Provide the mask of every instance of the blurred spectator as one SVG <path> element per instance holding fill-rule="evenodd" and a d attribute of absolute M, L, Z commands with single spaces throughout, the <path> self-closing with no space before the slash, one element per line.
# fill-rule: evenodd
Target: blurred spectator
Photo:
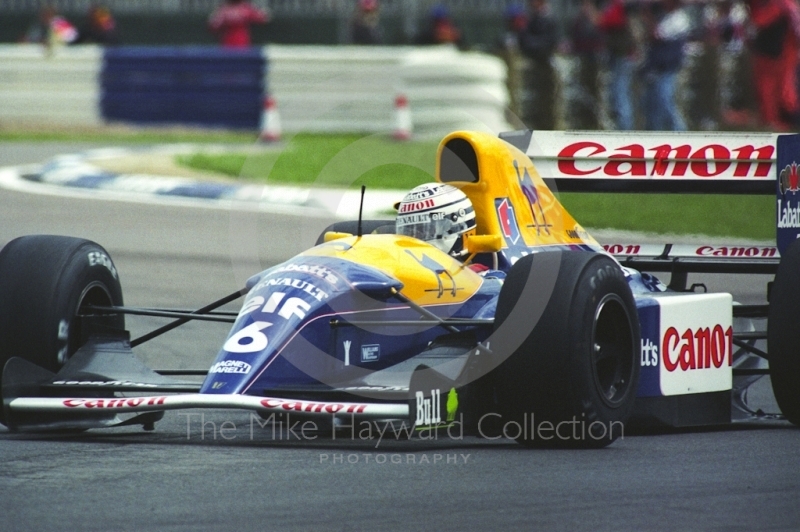
<path fill-rule="evenodd" d="M 463 47 L 463 40 L 461 31 L 455 24 L 451 17 L 447 8 L 444 5 L 438 4 L 432 8 L 426 30 L 419 35 L 417 41 L 418 44 L 453 44 L 459 47 Z"/>
<path fill-rule="evenodd" d="M 64 17 L 60 16 L 54 8 L 50 6 L 46 6 L 41 9 L 37 20 L 28 30 L 23 38 L 24 42 L 43 44 L 50 53 L 56 45 L 70 44 L 76 41 L 78 37 L 78 30 L 68 21 Z"/>
<path fill-rule="evenodd" d="M 598 111 L 599 107 L 599 58 L 603 43 L 602 35 L 597 25 L 599 14 L 593 0 L 583 0 L 579 12 L 573 21 L 571 29 L 571 48 L 578 62 L 578 74 L 575 89 L 575 96 L 569 109 L 571 116 L 570 127 L 577 129 L 599 129 Z"/>
<path fill-rule="evenodd" d="M 778 131 L 785 131 L 791 128 L 796 119 L 798 111 L 797 80 L 796 72 L 798 56 L 798 35 L 800 35 L 800 14 L 795 0 L 747 0 L 751 23 L 754 29 L 754 35 L 750 43 L 753 63 L 753 72 L 762 121 L 765 125 Z"/>
<path fill-rule="evenodd" d="M 80 29 L 76 43 L 94 43 L 104 45 L 113 45 L 118 44 L 117 28 L 116 23 L 108 8 L 98 5 L 92 5 L 89 9 L 84 24 Z"/>
<path fill-rule="evenodd" d="M 499 54 L 507 64 L 507 83 L 509 94 L 509 110 L 511 114 L 506 118 L 513 123 L 518 122 L 522 112 L 520 107 L 522 87 L 521 73 L 523 69 L 518 36 L 527 26 L 527 18 L 524 7 L 512 4 L 505 10 L 504 15 L 505 28 L 497 43 Z"/>
<path fill-rule="evenodd" d="M 353 44 L 370 45 L 380 44 L 384 41 L 379 25 L 379 7 L 378 0 L 359 0 L 351 22 L 351 40 Z"/>
<path fill-rule="evenodd" d="M 628 11 L 623 0 L 611 0 L 598 18 L 598 26 L 604 33 L 608 59 L 608 67 L 610 76 L 608 92 L 608 97 L 611 113 L 617 130 L 631 130 L 634 126 L 634 120 L 631 83 L 633 74 L 638 57 L 638 52 L 632 29 Z"/>
<path fill-rule="evenodd" d="M 558 34 L 556 22 L 551 13 L 547 0 L 529 0 L 528 25 L 519 35 L 520 50 L 530 60 L 530 67 L 526 72 L 524 84 L 527 90 L 522 106 L 523 110 L 523 120 L 528 128 L 551 130 L 555 128 L 555 98 L 556 78 L 552 60 L 558 39 Z"/>
<path fill-rule="evenodd" d="M 214 11 L 209 18 L 208 23 L 209 29 L 217 35 L 220 43 L 223 47 L 234 48 L 242 48 L 251 46 L 250 26 L 254 24 L 266 24 L 270 19 L 269 13 L 254 6 L 247 0 L 228 0 Z"/>
<path fill-rule="evenodd" d="M 676 77 L 684 62 L 684 48 L 691 26 L 690 19 L 680 4 L 680 0 L 662 0 L 660 4 L 656 4 L 646 17 L 649 39 L 647 52 L 643 70 L 645 85 L 643 108 L 645 119 L 645 130 L 656 130 L 685 131 L 686 125 L 677 107 L 675 99 Z"/>

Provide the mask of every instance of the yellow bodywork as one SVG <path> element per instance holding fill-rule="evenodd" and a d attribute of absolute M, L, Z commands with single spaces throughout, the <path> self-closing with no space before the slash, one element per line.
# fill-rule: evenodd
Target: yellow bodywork
<path fill-rule="evenodd" d="M 469 197 L 475 209 L 478 235 L 503 235 L 497 215 L 495 200 L 507 198 L 513 206 L 522 239 L 527 247 L 563 244 L 582 244 L 599 247 L 598 243 L 586 232 L 564 208 L 542 179 L 528 156 L 518 149 L 495 136 L 481 132 L 459 131 L 446 136 L 439 145 L 437 154 L 436 181 L 446 182 L 459 188 Z M 479 179 L 476 183 L 454 181 L 449 179 L 442 179 L 441 170 L 442 152 L 452 139 L 463 139 L 470 143 L 477 156 Z M 538 205 L 532 205 L 524 193 L 521 183 L 527 173 L 535 188 L 538 199 Z"/>
<path fill-rule="evenodd" d="M 476 212 L 477 228 L 475 242 L 466 246 L 480 253 L 509 247 L 498 217 L 498 202 L 508 201 L 512 205 L 520 239 L 514 243 L 516 257 L 527 253 L 527 248 L 557 245 L 587 245 L 600 248 L 596 241 L 573 219 L 546 185 L 527 156 L 521 151 L 495 136 L 478 132 L 459 131 L 446 136 L 440 144 L 437 154 L 436 179 L 460 188 L 470 199 Z M 341 233 L 328 233 L 326 243 L 306 251 L 303 255 L 332 257 L 374 267 L 403 282 L 403 294 L 420 305 L 452 304 L 467 301 L 480 287 L 484 280 L 458 260 L 422 241 L 401 235 L 366 235 L 358 237 Z M 451 178 L 442 179 L 442 153 L 452 139 L 461 139 L 469 143 L 477 159 L 478 182 L 455 181 Z M 535 202 L 529 201 L 528 197 L 535 197 Z"/>
<path fill-rule="evenodd" d="M 463 302 L 470 298 L 481 286 L 482 278 L 459 261 L 426 243 L 410 237 L 398 235 L 365 235 L 361 238 L 353 236 L 340 238 L 315 247 L 303 253 L 303 255 L 332 257 L 374 267 L 401 281 L 404 286 L 402 291 L 405 296 L 421 305 L 448 304 Z"/>

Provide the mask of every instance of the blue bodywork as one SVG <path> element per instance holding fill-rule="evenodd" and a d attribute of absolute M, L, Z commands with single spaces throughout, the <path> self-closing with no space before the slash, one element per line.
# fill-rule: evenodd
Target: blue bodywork
<path fill-rule="evenodd" d="M 249 290 L 240 312 L 201 389 L 201 393 L 264 395 L 265 391 L 329 389 L 358 385 L 369 374 L 395 365 L 419 354 L 436 338 L 449 333 L 445 328 L 428 324 L 418 325 L 391 325 L 387 323 L 420 320 L 420 313 L 392 292 L 402 290 L 402 283 L 376 267 L 326 256 L 300 255 L 250 278 L 247 284 Z M 493 319 L 505 272 L 525 252 L 516 245 L 499 252 L 499 270 L 485 273 L 480 288 L 466 302 L 430 306 L 426 309 L 440 317 L 472 319 Z M 625 268 L 626 276 L 639 305 L 647 305 L 642 295 L 667 289 L 655 277 Z M 476 343 L 485 340 L 492 332 L 491 326 L 471 325 L 459 329 L 473 331 Z M 640 317 L 645 318 L 648 313 L 640 311 Z"/>

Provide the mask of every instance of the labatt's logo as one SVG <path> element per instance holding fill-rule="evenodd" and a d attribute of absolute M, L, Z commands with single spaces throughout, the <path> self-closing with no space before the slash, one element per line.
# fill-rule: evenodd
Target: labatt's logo
<path fill-rule="evenodd" d="M 664 368 L 669 372 L 682 371 L 711 368 L 721 368 L 723 364 L 732 365 L 733 333 L 731 326 L 724 330 L 720 324 L 713 327 L 707 327 L 694 329 L 688 328 L 682 332 L 674 327 L 669 327 L 665 332 L 662 342 L 662 352 Z"/>
<path fill-rule="evenodd" d="M 732 149 L 720 144 L 709 144 L 698 148 L 688 145 L 673 146 L 666 144 L 650 147 L 646 147 L 640 144 L 631 144 L 615 148 L 611 154 L 606 146 L 594 141 L 582 141 L 570 144 L 561 149 L 557 156 L 558 160 L 558 170 L 565 175 L 574 176 L 588 176 L 600 172 L 604 175 L 612 177 L 625 176 L 640 177 L 655 176 L 684 177 L 691 169 L 691 175 L 702 177 L 716 177 L 732 169 L 732 177 L 746 177 L 767 178 L 772 165 L 772 158 L 776 146 L 768 145 L 758 147 L 747 145 Z M 656 162 L 648 175 L 647 164 L 648 160 Z"/>
<path fill-rule="evenodd" d="M 800 228 L 800 202 L 794 203 L 786 197 L 787 193 L 791 193 L 794 197 L 796 192 L 800 191 L 800 187 L 797 164 L 794 162 L 781 170 L 778 179 L 778 184 L 780 192 L 783 198 L 779 197 L 777 200 L 777 228 Z"/>

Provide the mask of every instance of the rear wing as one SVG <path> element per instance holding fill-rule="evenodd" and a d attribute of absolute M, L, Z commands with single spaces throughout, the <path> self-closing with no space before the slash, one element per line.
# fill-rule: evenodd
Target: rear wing
<path fill-rule="evenodd" d="M 555 190 L 567 192 L 643 192 L 676 193 L 773 194 L 777 197 L 776 225 L 778 249 L 782 251 L 800 235 L 800 180 L 797 163 L 800 158 L 800 134 L 705 132 L 641 132 L 537 131 L 524 130 L 500 133 L 500 138 L 513 145 L 530 157 L 542 177 L 552 182 Z"/>
<path fill-rule="evenodd" d="M 671 274 L 669 288 L 680 291 L 686 291 L 689 273 L 775 274 L 780 261 L 780 253 L 776 247 L 768 246 L 701 244 L 650 244 L 610 243 L 603 245 L 604 250 L 613 255 L 623 265 L 640 271 L 659 272 L 667 272 Z"/>

